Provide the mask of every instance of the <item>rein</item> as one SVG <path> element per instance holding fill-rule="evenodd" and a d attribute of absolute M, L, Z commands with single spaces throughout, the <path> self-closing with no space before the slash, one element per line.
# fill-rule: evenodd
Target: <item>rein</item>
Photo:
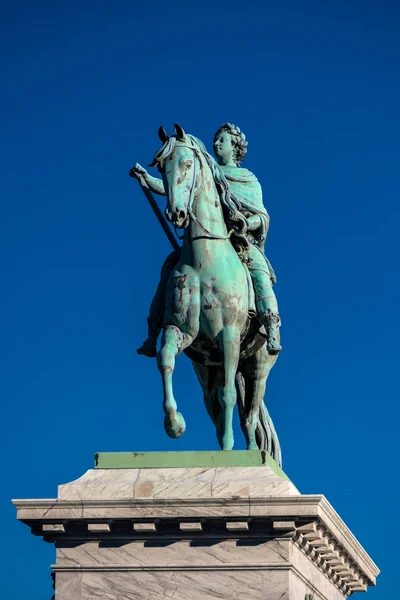
<path fill-rule="evenodd" d="M 205 227 L 199 220 L 193 211 L 193 205 L 195 197 L 194 193 L 194 189 L 196 180 L 196 160 L 194 160 L 193 171 L 193 180 L 190 192 L 188 206 L 188 213 L 192 220 L 210 237 L 205 239 L 228 240 L 234 232 L 234 229 L 230 230 L 226 236 L 221 236 L 214 234 Z M 186 146 L 180 145 L 180 147 L 185 147 L 193 151 L 195 155 L 195 159 L 198 158 L 200 164 L 200 168 L 202 168 L 201 152 L 196 148 L 192 146 L 184 145 Z M 177 237 L 182 240 L 185 236 L 180 236 L 177 231 L 177 228 L 174 226 Z M 198 192 L 202 189 L 203 185 L 203 179 L 202 183 L 198 191 Z"/>

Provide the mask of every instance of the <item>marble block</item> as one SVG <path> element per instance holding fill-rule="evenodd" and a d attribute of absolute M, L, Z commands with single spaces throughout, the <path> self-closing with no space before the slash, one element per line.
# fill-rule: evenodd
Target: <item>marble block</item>
<path fill-rule="evenodd" d="M 176 600 L 309 600 L 340 600 L 375 583 L 379 570 L 331 506 L 322 495 L 302 495 L 278 467 L 264 461 L 257 466 L 153 467 L 93 469 L 77 480 L 60 486 L 57 499 L 15 500 L 19 519 L 31 527 L 32 533 L 55 545 L 56 561 L 54 565 L 56 600 L 159 600 L 169 598 Z"/>

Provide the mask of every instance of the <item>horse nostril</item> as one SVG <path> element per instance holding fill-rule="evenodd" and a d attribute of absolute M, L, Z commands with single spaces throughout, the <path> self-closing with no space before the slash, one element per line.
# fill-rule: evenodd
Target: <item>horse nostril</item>
<path fill-rule="evenodd" d="M 180 210 L 178 213 L 178 218 L 183 221 L 185 219 L 186 215 L 184 210 Z"/>

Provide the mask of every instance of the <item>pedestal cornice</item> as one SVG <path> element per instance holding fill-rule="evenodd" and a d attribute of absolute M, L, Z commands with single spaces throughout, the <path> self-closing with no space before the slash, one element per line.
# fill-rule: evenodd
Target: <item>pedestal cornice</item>
<path fill-rule="evenodd" d="M 90 540 L 107 540 L 112 536 L 113 540 L 174 540 L 218 539 L 233 540 L 290 539 L 346 596 L 355 591 L 364 591 L 368 585 L 375 585 L 378 569 L 326 499 L 318 494 L 293 497 L 183 499 L 92 500 L 71 501 L 63 500 L 14 500 L 19 519 L 31 527 L 34 534 L 42 536 L 46 542 L 68 541 L 79 543 Z M 211 569 L 244 568 L 249 569 L 292 568 L 288 563 L 268 565 L 261 562 L 253 565 L 198 565 L 197 567 Z M 79 564 L 65 567 L 54 566 L 54 570 L 94 570 L 100 566 Z M 143 569 L 144 565 L 106 565 L 102 569 Z M 168 569 L 184 569 L 190 567 L 169 564 Z M 162 569 L 167 567 L 153 564 L 150 569 Z"/>

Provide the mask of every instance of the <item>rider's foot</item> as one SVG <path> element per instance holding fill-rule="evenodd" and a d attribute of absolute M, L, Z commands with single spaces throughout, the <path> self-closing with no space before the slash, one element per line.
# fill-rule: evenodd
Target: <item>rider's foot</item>
<path fill-rule="evenodd" d="M 277 355 L 282 349 L 281 345 L 273 338 L 269 338 L 269 339 L 267 343 L 267 348 L 268 354 L 273 355 Z"/>
<path fill-rule="evenodd" d="M 152 357 L 153 358 L 157 356 L 157 338 L 151 337 L 150 335 L 144 342 L 141 347 L 137 349 L 137 353 L 148 357 Z"/>

